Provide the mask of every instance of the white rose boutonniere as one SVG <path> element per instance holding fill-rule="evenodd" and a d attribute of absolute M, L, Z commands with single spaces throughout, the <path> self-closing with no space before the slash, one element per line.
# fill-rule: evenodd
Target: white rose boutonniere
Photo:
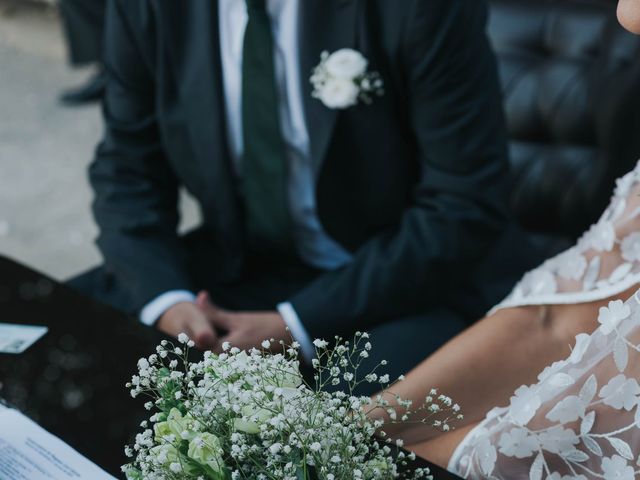
<path fill-rule="evenodd" d="M 384 93 L 382 80 L 377 72 L 367 72 L 368 61 L 360 52 L 348 48 L 344 48 L 330 54 L 326 51 L 321 54 L 320 64 L 314 68 L 310 81 L 314 88 L 312 93 L 313 97 L 318 99 L 327 107 L 331 109 L 344 109 L 354 106 L 360 101 L 368 104 L 372 103 L 372 95 L 380 96 Z"/>

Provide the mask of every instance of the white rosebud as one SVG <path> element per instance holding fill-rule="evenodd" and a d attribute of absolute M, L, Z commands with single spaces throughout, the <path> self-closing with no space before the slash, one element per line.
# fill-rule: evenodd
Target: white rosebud
<path fill-rule="evenodd" d="M 212 471 L 218 474 L 222 473 L 224 468 L 224 463 L 223 456 L 224 452 L 219 440 L 216 436 L 208 433 L 201 433 L 190 441 L 188 449 L 188 457 L 194 460 L 200 464 L 208 466 Z"/>
<path fill-rule="evenodd" d="M 268 410 L 247 405 L 241 408 L 243 417 L 234 419 L 234 428 L 239 431 L 250 434 L 256 434 L 260 432 L 260 427 L 271 419 L 274 415 Z"/>
<path fill-rule="evenodd" d="M 159 445 L 149 449 L 149 456 L 154 459 L 159 463 L 165 465 L 169 465 L 173 463 L 177 463 L 179 454 L 176 448 L 172 444 L 164 443 L 166 444 Z"/>
<path fill-rule="evenodd" d="M 368 63 L 366 59 L 362 54 L 355 50 L 347 48 L 343 48 L 333 53 L 327 57 L 324 63 L 327 71 L 330 75 L 338 79 L 345 79 L 352 80 L 363 75 L 366 71 Z"/>
<path fill-rule="evenodd" d="M 329 78 L 318 92 L 318 96 L 325 106 L 332 109 L 344 109 L 356 105 L 359 93 L 359 90 L 356 84 L 351 80 L 335 78 Z"/>
<path fill-rule="evenodd" d="M 184 333 L 180 333 L 178 336 L 178 341 L 183 344 L 187 344 L 189 341 L 189 337 Z"/>
<path fill-rule="evenodd" d="M 268 340 L 263 340 L 261 344 L 262 348 L 266 349 L 270 348 L 271 344 L 272 343 Z"/>

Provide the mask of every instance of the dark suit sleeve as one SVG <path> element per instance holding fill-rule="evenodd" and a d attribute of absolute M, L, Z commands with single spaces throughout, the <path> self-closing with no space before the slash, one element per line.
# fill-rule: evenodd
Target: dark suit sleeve
<path fill-rule="evenodd" d="M 150 29 L 153 22 L 148 19 L 149 12 L 143 10 L 149 2 L 131 2 L 131 9 L 142 17 L 136 20 L 136 31 L 129 27 L 130 16 L 123 14 L 124 2 L 110 1 L 107 12 L 105 38 L 104 65 L 109 78 L 104 102 L 105 134 L 90 168 L 90 180 L 95 192 L 93 210 L 100 232 L 97 243 L 105 259 L 105 265 L 127 289 L 133 298 L 133 309 L 137 310 L 160 293 L 174 289 L 191 289 L 191 284 L 186 269 L 184 248 L 176 234 L 178 219 L 178 186 L 176 177 L 163 153 L 155 112 L 155 86 L 152 74 L 153 46 L 141 42 L 139 38 L 154 39 L 153 33 L 141 29 Z"/>
<path fill-rule="evenodd" d="M 357 251 L 353 262 L 343 269 L 325 274 L 290 300 L 297 313 L 312 336 L 330 338 L 335 334 L 347 334 L 355 329 L 365 330 L 378 323 L 422 312 L 439 300 L 451 278 L 462 284 L 473 269 L 473 265 L 485 255 L 506 224 L 505 191 L 508 167 L 504 125 L 495 60 L 485 34 L 486 6 L 482 0 L 415 0 L 408 16 L 408 27 L 402 52 L 412 131 L 406 134 L 415 137 L 420 151 L 421 171 L 412 202 L 396 226 L 374 237 Z"/>

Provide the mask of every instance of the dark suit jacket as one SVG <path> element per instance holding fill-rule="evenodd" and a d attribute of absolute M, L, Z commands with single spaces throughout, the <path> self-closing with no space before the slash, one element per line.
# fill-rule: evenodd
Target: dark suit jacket
<path fill-rule="evenodd" d="M 467 277 L 505 227 L 506 141 L 495 61 L 485 34 L 486 6 L 483 0 L 301 0 L 301 74 L 312 154 L 318 173 L 317 200 L 319 215 L 326 232 L 355 255 L 350 266 L 322 275 L 289 300 L 313 336 L 328 336 L 419 312 L 441 301 L 451 283 Z M 201 204 L 206 231 L 211 235 L 211 271 L 227 280 L 240 276 L 246 252 L 241 202 L 232 176 L 226 138 L 215 0 L 117 0 L 110 3 L 106 28 L 105 66 L 110 77 L 105 100 L 106 133 L 89 172 L 96 195 L 94 213 L 100 228 L 98 243 L 108 267 L 129 288 L 138 308 L 166 290 L 197 288 L 186 265 L 188 254 L 176 231 L 178 187 L 185 186 Z M 371 70 L 382 73 L 386 93 L 369 105 L 359 105 L 343 111 L 330 110 L 312 96 L 308 79 L 323 50 L 332 51 L 345 47 L 356 48 L 368 58 Z"/>

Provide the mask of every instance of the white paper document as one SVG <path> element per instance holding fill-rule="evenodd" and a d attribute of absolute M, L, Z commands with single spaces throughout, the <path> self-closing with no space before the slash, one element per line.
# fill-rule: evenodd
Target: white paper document
<path fill-rule="evenodd" d="M 0 323 L 0 353 L 18 354 L 22 353 L 48 332 L 48 327 Z"/>
<path fill-rule="evenodd" d="M 70 479 L 103 480 L 115 480 L 115 478 L 106 473 L 66 444 L 40 427 L 15 409 L 0 409 L 0 480 L 66 480 Z"/>

